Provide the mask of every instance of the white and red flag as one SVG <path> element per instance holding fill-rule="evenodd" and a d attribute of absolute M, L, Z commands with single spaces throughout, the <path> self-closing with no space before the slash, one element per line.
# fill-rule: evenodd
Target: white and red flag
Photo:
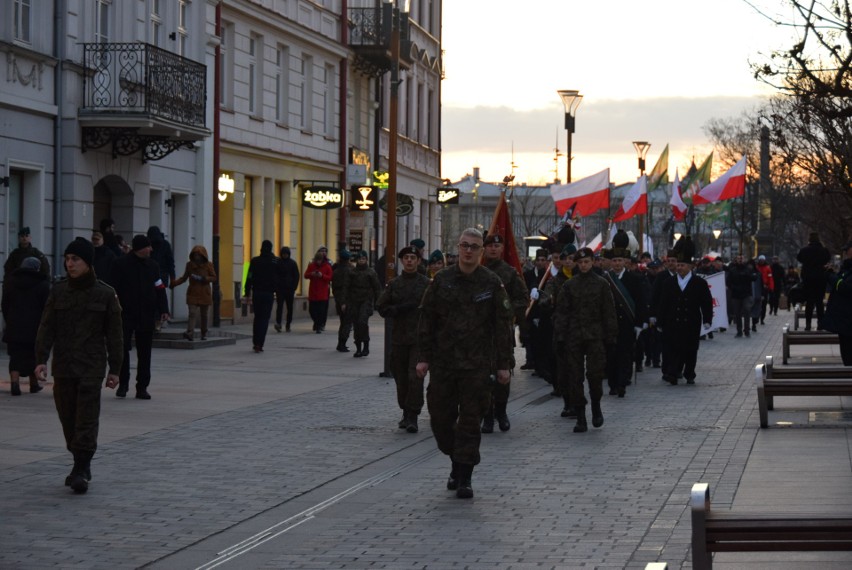
<path fill-rule="evenodd" d="M 681 189 L 681 185 L 678 171 L 676 170 L 675 178 L 672 184 L 672 195 L 670 201 L 674 218 L 677 221 L 683 221 L 685 217 L 688 208 L 687 207 L 682 198 Z"/>
<path fill-rule="evenodd" d="M 550 189 L 552 197 L 556 205 L 557 214 L 561 216 L 576 202 L 574 215 L 579 217 L 589 215 L 599 210 L 609 208 L 609 168 L 598 173 L 569 184 L 553 185 Z"/>
<path fill-rule="evenodd" d="M 723 175 L 700 190 L 693 198 L 694 205 L 715 203 L 745 195 L 745 179 L 747 158 L 744 154 L 741 159 Z"/>
<path fill-rule="evenodd" d="M 613 218 L 614 223 L 626 220 L 634 216 L 639 215 L 647 214 L 647 177 L 643 174 L 631 187 L 626 193 L 623 201 Z"/>
<path fill-rule="evenodd" d="M 590 248 L 593 252 L 597 252 L 601 250 L 603 245 L 602 233 L 598 233 L 588 244 L 584 246 Z"/>

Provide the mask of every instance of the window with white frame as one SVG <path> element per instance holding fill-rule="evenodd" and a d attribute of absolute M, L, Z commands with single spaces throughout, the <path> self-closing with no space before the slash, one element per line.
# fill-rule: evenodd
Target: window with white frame
<path fill-rule="evenodd" d="M 313 108 L 313 57 L 305 55 L 301 61 L 300 87 L 301 107 L 301 128 L 308 131 L 312 130 Z"/>
<path fill-rule="evenodd" d="M 220 70 L 220 107 L 230 109 L 233 107 L 233 70 L 234 66 L 233 53 L 233 24 L 222 22 L 221 26 L 220 51 L 220 58 L 219 62 Z"/>
<path fill-rule="evenodd" d="M 155 46 L 162 47 L 163 25 L 161 7 L 161 0 L 151 0 L 151 11 L 150 15 L 151 29 L 150 43 Z"/>
<path fill-rule="evenodd" d="M 248 101 L 249 113 L 256 116 L 262 115 L 262 70 L 263 46 L 262 37 L 254 34 L 249 38 L 249 62 L 248 66 L 249 70 L 248 81 Z"/>
<path fill-rule="evenodd" d="M 322 131 L 325 136 L 332 136 L 334 125 L 334 96 L 336 83 L 335 78 L 335 67 L 329 64 L 324 67 L 323 78 L 323 118 Z"/>
<path fill-rule="evenodd" d="M 428 89 L 427 101 L 425 110 L 426 114 L 426 123 L 427 133 L 425 143 L 431 148 L 435 148 L 433 118 L 434 120 L 435 114 L 433 111 L 433 107 L 435 104 L 435 94 L 432 89 Z"/>
<path fill-rule="evenodd" d="M 290 56 L 289 47 L 285 45 L 279 44 L 276 53 L 275 103 L 275 121 L 284 126 L 287 126 L 289 119 L 289 64 Z"/>
<path fill-rule="evenodd" d="M 30 43 L 32 26 L 31 17 L 31 0 L 14 0 L 13 9 L 13 36 L 16 41 Z"/>
<path fill-rule="evenodd" d="M 178 25 L 177 29 L 178 41 L 178 54 L 187 57 L 188 55 L 188 38 L 189 34 L 188 29 L 188 24 L 189 0 L 179 0 L 178 5 Z"/>
<path fill-rule="evenodd" d="M 96 0 L 95 7 L 95 43 L 108 43 L 110 40 L 110 16 L 112 0 Z"/>

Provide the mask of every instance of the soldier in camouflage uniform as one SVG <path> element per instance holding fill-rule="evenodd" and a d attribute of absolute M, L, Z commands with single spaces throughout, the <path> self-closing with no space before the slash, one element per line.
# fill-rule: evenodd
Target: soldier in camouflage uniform
<path fill-rule="evenodd" d="M 10 252 L 4 266 L 4 274 L 7 276 L 20 267 L 24 259 L 31 257 L 38 259 L 40 263 L 40 273 L 50 278 L 50 266 L 46 256 L 31 244 L 30 227 L 23 227 L 18 232 L 19 247 Z"/>
<path fill-rule="evenodd" d="M 525 282 L 516 269 L 503 260 L 503 252 L 505 245 L 505 240 L 501 235 L 492 234 L 485 237 L 484 244 L 483 265 L 498 275 L 503 283 L 512 305 L 514 316 L 514 324 L 526 327 L 525 315 L 529 302 L 529 294 Z M 492 386 L 492 409 L 488 411 L 483 419 L 482 428 L 482 433 L 492 433 L 495 417 L 501 431 L 507 431 L 511 428 L 507 413 L 507 407 L 510 391 L 510 383 Z"/>
<path fill-rule="evenodd" d="M 95 251 L 91 242 L 79 237 L 65 249 L 65 265 L 68 277 L 55 285 L 50 292 L 41 320 L 36 340 L 36 375 L 43 380 L 47 378 L 46 361 L 53 350 L 52 371 L 55 381 L 53 394 L 56 408 L 63 430 L 67 448 L 74 455 L 74 467 L 64 483 L 78 493 L 86 493 L 91 476 L 90 462 L 96 450 L 99 422 L 101 387 L 104 380 L 104 372 L 108 365 L 106 386 L 112 389 L 118 385 L 123 356 L 123 340 L 121 308 L 114 290 L 96 278 L 92 266 Z"/>
<path fill-rule="evenodd" d="M 456 491 L 458 498 L 473 497 L 471 478 L 474 466 L 480 462 L 481 420 L 491 405 L 490 385 L 492 372 L 500 385 L 509 383 L 512 355 L 512 305 L 499 277 L 479 264 L 483 241 L 481 232 L 469 227 L 460 235 L 458 263 L 438 273 L 430 284 L 422 301 L 418 332 L 419 337 L 417 373 L 422 378 L 431 370 L 427 399 L 433 433 L 440 451 L 452 458 L 453 466 L 446 488 Z"/>
<path fill-rule="evenodd" d="M 331 291 L 334 296 L 336 312 L 340 321 L 338 332 L 338 342 L 336 350 L 340 352 L 349 352 L 349 348 L 346 346 L 352 327 L 352 323 L 347 312 L 342 309 L 341 302 L 344 296 L 344 292 L 346 275 L 353 269 L 350 262 L 351 255 L 348 250 L 344 249 L 338 253 L 338 261 L 332 266 L 332 272 Z"/>
<path fill-rule="evenodd" d="M 418 416 L 422 409 L 424 401 L 423 392 L 424 380 L 416 374 L 417 357 L 416 352 L 418 319 L 420 314 L 419 305 L 431 280 L 418 271 L 419 256 L 411 246 L 401 249 L 397 257 L 401 260 L 403 270 L 400 276 L 391 281 L 380 296 L 377 305 L 378 314 L 387 319 L 392 319 L 392 332 L 390 362 L 390 369 L 395 380 L 398 404 L 403 413 L 402 419 L 397 426 L 401 429 L 405 429 L 410 433 L 418 433 Z"/>
<path fill-rule="evenodd" d="M 574 432 L 584 432 L 588 430 L 585 411 L 587 402 L 584 394 L 583 377 L 587 377 L 592 408 L 592 422 L 594 427 L 600 427 L 604 420 L 600 405 L 606 358 L 605 346 L 616 343 L 617 323 L 614 302 L 608 281 L 592 272 L 593 254 L 590 248 L 583 248 L 574 255 L 579 272 L 563 285 L 558 301 L 554 325 L 556 336 L 561 335 L 565 340 L 569 374 L 570 401 L 574 405 L 577 416 Z"/>
<path fill-rule="evenodd" d="M 368 321 L 373 312 L 373 307 L 381 292 L 381 288 L 376 272 L 368 266 L 368 253 L 362 249 L 357 255 L 357 261 L 354 269 L 346 273 L 344 281 L 344 292 L 341 307 L 349 316 L 354 326 L 354 340 L 356 347 L 355 357 L 365 357 L 369 355 L 369 343 L 370 339 Z"/>

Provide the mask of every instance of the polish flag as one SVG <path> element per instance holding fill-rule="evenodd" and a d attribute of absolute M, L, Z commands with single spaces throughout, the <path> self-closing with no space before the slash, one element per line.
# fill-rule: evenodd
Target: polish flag
<path fill-rule="evenodd" d="M 569 184 L 557 185 L 552 185 L 550 189 L 552 197 L 556 205 L 558 215 L 563 215 L 572 204 L 576 203 L 574 215 L 580 217 L 589 215 L 601 209 L 609 208 L 609 168 L 598 173 Z"/>
<path fill-rule="evenodd" d="M 707 185 L 694 195 L 693 200 L 694 205 L 715 203 L 726 200 L 732 199 L 744 195 L 745 189 L 746 159 L 746 155 L 742 155 L 744 156 L 730 169 L 716 180 Z"/>
<path fill-rule="evenodd" d="M 585 247 L 590 248 L 593 252 L 597 252 L 601 250 L 602 246 L 603 246 L 602 233 L 599 233 Z"/>
<path fill-rule="evenodd" d="M 672 195 L 670 201 L 674 218 L 677 221 L 684 221 L 687 210 L 687 207 L 682 198 L 681 193 L 681 186 L 678 172 L 676 169 L 676 174 L 672 186 Z"/>
<path fill-rule="evenodd" d="M 643 174 L 636 183 L 634 183 L 625 195 L 623 202 L 614 216 L 613 221 L 618 222 L 626 220 L 637 215 L 647 214 L 647 177 Z"/>

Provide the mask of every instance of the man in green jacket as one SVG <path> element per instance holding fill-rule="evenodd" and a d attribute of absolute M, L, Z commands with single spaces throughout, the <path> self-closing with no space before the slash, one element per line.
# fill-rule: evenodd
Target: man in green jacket
<path fill-rule="evenodd" d="M 106 387 L 113 389 L 118 385 L 123 356 L 123 342 L 121 308 L 114 290 L 96 278 L 92 266 L 95 252 L 92 243 L 79 236 L 67 246 L 64 255 L 67 278 L 59 282 L 52 288 L 42 315 L 36 339 L 36 375 L 43 380 L 47 379 L 47 360 L 53 350 L 52 372 L 55 380 L 53 393 L 55 404 L 65 437 L 67 449 L 74 455 L 74 466 L 64 483 L 79 494 L 86 493 L 91 476 L 90 463 L 97 447 L 100 407 L 101 386 L 107 369 Z"/>

